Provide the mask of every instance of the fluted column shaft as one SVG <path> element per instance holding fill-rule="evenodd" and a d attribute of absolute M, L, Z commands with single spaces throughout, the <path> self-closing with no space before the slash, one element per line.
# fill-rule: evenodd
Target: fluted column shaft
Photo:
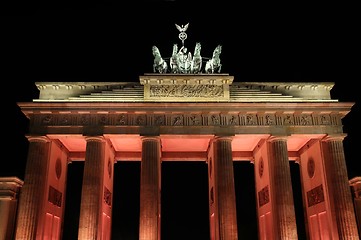
<path fill-rule="evenodd" d="M 219 238 L 216 239 L 225 240 L 234 240 L 238 239 L 237 219 L 236 210 L 236 203 L 235 190 L 234 177 L 233 166 L 232 149 L 231 145 L 232 137 L 217 137 L 214 141 L 214 154 L 215 158 L 214 162 L 215 180 L 215 189 L 217 201 L 217 208 L 219 219 L 218 218 L 219 228 Z"/>
<path fill-rule="evenodd" d="M 21 190 L 19 200 L 17 222 L 15 240 L 35 240 L 37 229 L 40 219 L 40 213 L 44 205 L 43 201 L 44 199 L 47 171 L 49 162 L 50 146 L 50 140 L 43 136 L 38 137 L 28 137 L 29 143 L 27 162 L 25 172 L 24 184 Z"/>
<path fill-rule="evenodd" d="M 361 231 L 361 176 L 357 176 L 349 180 L 349 183 L 351 187 L 354 204 L 356 218 L 357 226 L 360 235 Z"/>
<path fill-rule="evenodd" d="M 351 190 L 349 184 L 343 146 L 343 136 L 337 136 L 333 137 L 327 137 L 322 143 L 325 158 L 324 161 L 326 172 L 327 184 L 329 189 L 332 214 L 335 218 L 339 239 L 359 239 L 359 238 L 353 204 Z"/>
<path fill-rule="evenodd" d="M 87 137 L 86 153 L 84 167 L 82 188 L 81 201 L 79 225 L 78 236 L 78 240 L 100 240 L 101 234 L 99 227 L 101 215 L 102 194 L 103 176 L 104 172 L 103 170 L 104 166 L 105 142 L 102 137 Z"/>
<path fill-rule="evenodd" d="M 156 240 L 160 239 L 160 169 L 160 159 L 161 155 L 160 148 L 160 141 L 159 137 L 142 137 L 142 155 L 141 164 L 140 209 L 140 214 L 139 237 L 140 240 Z"/>
<path fill-rule="evenodd" d="M 298 239 L 293 196 L 291 177 L 287 146 L 287 139 L 282 137 L 273 137 L 268 140 L 269 152 L 270 159 L 269 164 L 270 187 L 272 195 L 272 204 L 274 220 L 274 229 L 275 239 Z"/>

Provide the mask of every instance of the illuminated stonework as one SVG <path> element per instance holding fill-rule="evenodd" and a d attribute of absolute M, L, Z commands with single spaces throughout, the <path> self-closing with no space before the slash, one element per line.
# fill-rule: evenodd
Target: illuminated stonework
<path fill-rule="evenodd" d="M 322 185 L 320 185 L 316 187 L 307 192 L 307 197 L 308 207 L 310 207 L 322 202 L 325 200 L 324 197 L 323 189 Z"/>
<path fill-rule="evenodd" d="M 262 178 L 264 171 L 264 162 L 262 157 L 259 162 L 258 171 L 260 179 L 261 178 Z"/>
<path fill-rule="evenodd" d="M 267 186 L 262 189 L 262 190 L 258 192 L 259 206 L 260 207 L 261 207 L 266 204 L 269 203 L 270 199 L 269 198 L 269 191 L 268 186 Z"/>
<path fill-rule="evenodd" d="M 344 136 L 342 120 L 352 108 L 353 103 L 343 103 L 331 98 L 330 93 L 334 83 L 232 82 L 234 77 L 227 74 L 147 74 L 140 76 L 140 83 L 108 82 L 78 83 L 61 82 L 36 83 L 40 93 L 39 99 L 18 104 L 23 112 L 29 119 L 29 148 L 27 176 L 19 203 L 19 213 L 17 229 L 18 238 L 29 238 L 38 232 L 43 232 L 54 239 L 61 235 L 64 207 L 66 181 L 67 161 L 84 161 L 84 170 L 78 234 L 80 238 L 91 238 L 96 235 L 109 239 L 112 225 L 112 199 L 117 189 L 113 189 L 114 164 L 119 161 L 141 161 L 140 212 L 139 231 L 140 239 L 159 239 L 161 228 L 161 163 L 165 161 L 203 161 L 208 164 L 209 219 L 211 239 L 229 240 L 237 238 L 237 220 L 232 161 L 255 161 L 255 185 L 259 239 L 297 239 L 297 233 L 289 161 L 297 161 L 300 167 L 301 187 L 308 230 L 313 239 L 342 239 L 348 236 L 358 239 L 356 223 L 348 183 L 342 144 Z M 39 202 L 45 203 L 44 212 L 39 206 Z M 48 227 L 54 223 L 55 228 Z"/>
<path fill-rule="evenodd" d="M 168 75 L 148 74 L 140 77 L 140 82 L 144 87 L 144 101 L 173 101 L 177 102 L 194 101 L 200 102 L 205 101 L 229 101 L 229 86 L 233 81 L 233 77 L 226 75 L 228 74 L 212 75 L 203 74 L 193 75 Z"/>
<path fill-rule="evenodd" d="M 55 205 L 55 206 L 60 207 L 61 207 L 62 203 L 62 196 L 63 194 L 55 188 L 53 186 L 49 186 L 48 201 Z"/>
<path fill-rule="evenodd" d="M 310 158 L 309 160 L 308 158 L 307 167 L 307 172 L 309 177 L 312 178 L 314 176 L 315 170 L 315 164 L 314 159 Z"/>

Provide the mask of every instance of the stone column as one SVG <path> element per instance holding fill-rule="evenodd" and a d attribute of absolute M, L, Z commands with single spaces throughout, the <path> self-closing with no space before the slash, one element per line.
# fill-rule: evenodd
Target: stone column
<path fill-rule="evenodd" d="M 160 240 L 160 194 L 161 172 L 160 162 L 161 160 L 161 146 L 159 137 L 142 137 L 142 155 L 141 164 L 140 209 L 139 238 L 141 240 Z"/>
<path fill-rule="evenodd" d="M 348 180 L 348 176 L 344 153 L 343 144 L 344 136 L 329 136 L 322 141 L 322 148 L 324 157 L 325 173 L 326 175 L 328 192 L 330 200 L 331 210 L 333 218 L 333 222 L 336 226 L 338 233 L 340 239 L 359 239 L 359 238 L 353 204 L 351 192 Z"/>
<path fill-rule="evenodd" d="M 18 213 L 15 240 L 36 240 L 36 233 L 40 218 L 40 212 L 42 209 L 44 202 L 46 190 L 45 188 L 50 151 L 50 140 L 44 136 L 32 136 L 28 138 L 29 144 L 27 162 L 25 172 L 24 184 L 20 192 Z"/>
<path fill-rule="evenodd" d="M 23 185 L 23 181 L 22 181 L 16 177 L 0 177 L 0 240 L 9 240 L 14 239 L 14 230 L 17 210 L 18 194 L 20 189 Z"/>
<path fill-rule="evenodd" d="M 352 190 L 354 201 L 354 206 L 356 214 L 356 217 L 359 234 L 361 234 L 361 177 L 353 177 L 349 182 L 350 185 Z"/>
<path fill-rule="evenodd" d="M 233 163 L 231 141 L 232 143 L 232 137 L 216 137 L 213 142 L 214 152 L 214 173 L 215 187 L 214 191 L 215 195 L 215 201 L 216 207 L 215 211 L 217 212 L 216 216 L 218 216 L 215 227 L 219 229 L 219 236 L 216 236 L 216 239 L 223 240 L 234 240 L 238 239 L 237 216 L 234 177 Z"/>
<path fill-rule="evenodd" d="M 357 224 L 359 234 L 361 234 L 361 177 L 353 177 L 349 182 L 352 190 L 353 200 L 355 208 Z"/>
<path fill-rule="evenodd" d="M 270 158 L 269 163 L 269 172 L 272 207 L 274 215 L 273 216 L 275 239 L 297 239 L 297 228 L 295 214 L 292 186 L 288 154 L 286 137 L 272 137 L 268 140 L 269 154 Z"/>
<path fill-rule="evenodd" d="M 97 240 L 101 238 L 101 228 L 100 226 L 102 214 L 101 216 L 102 199 L 103 195 L 102 191 L 104 170 L 105 150 L 105 140 L 99 136 L 95 136 L 93 137 L 86 137 L 87 144 L 86 147 L 86 153 L 84 167 L 81 201 L 79 225 L 78 235 L 78 239 Z"/>

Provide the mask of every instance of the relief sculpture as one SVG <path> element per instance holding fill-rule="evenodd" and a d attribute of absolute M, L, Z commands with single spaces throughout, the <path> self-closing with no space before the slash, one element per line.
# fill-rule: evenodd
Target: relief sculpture
<path fill-rule="evenodd" d="M 150 88 L 150 96 L 153 97 L 200 97 L 205 98 L 222 97 L 223 95 L 223 86 L 221 85 L 152 85 Z"/>

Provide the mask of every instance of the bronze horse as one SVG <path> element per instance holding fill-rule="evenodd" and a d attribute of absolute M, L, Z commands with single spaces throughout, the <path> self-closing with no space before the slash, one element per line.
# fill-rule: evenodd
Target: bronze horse
<path fill-rule="evenodd" d="M 191 73 L 196 74 L 201 72 L 202 64 L 202 58 L 200 53 L 201 49 L 201 44 L 198 42 L 197 42 L 195 47 L 192 61 L 191 66 Z"/>
<path fill-rule="evenodd" d="M 213 53 L 212 58 L 206 62 L 205 68 L 205 72 L 208 73 L 212 73 L 212 74 L 216 72 L 220 73 L 222 64 L 221 65 L 220 57 L 219 57 L 221 53 L 222 49 L 222 47 L 223 46 L 219 45 L 214 49 Z"/>
<path fill-rule="evenodd" d="M 167 63 L 161 56 L 159 49 L 155 46 L 152 47 L 152 52 L 154 57 L 153 70 L 153 72 L 163 73 L 167 73 L 168 68 L 168 64 Z"/>

